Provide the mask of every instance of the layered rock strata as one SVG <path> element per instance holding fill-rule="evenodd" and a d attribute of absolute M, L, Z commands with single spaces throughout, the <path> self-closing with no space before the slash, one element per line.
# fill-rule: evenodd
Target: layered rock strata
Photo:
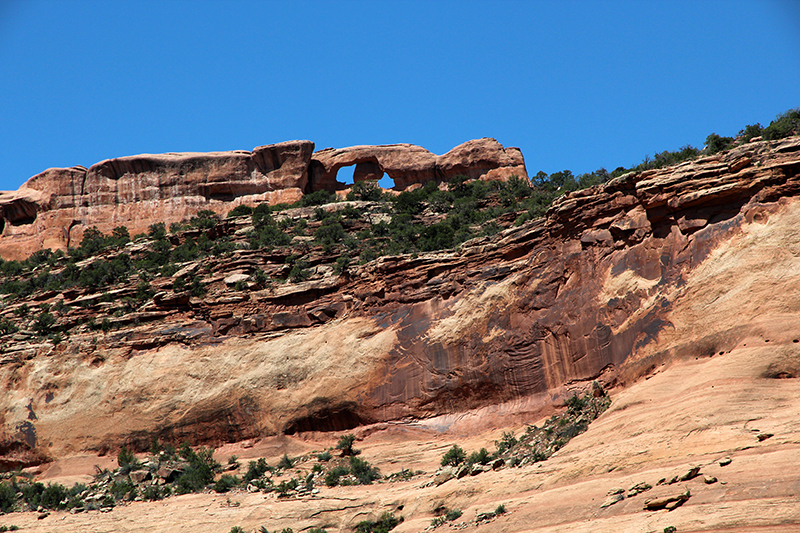
<path fill-rule="evenodd" d="M 452 149 L 444 155 L 438 156 L 421 147 L 409 144 L 401 144 L 381 146 L 357 146 L 340 149 L 330 148 L 316 152 L 311 162 L 310 173 L 312 188 L 334 190 L 338 188 L 336 177 L 338 170 L 345 166 L 356 165 L 353 178 L 355 182 L 371 179 L 380 179 L 385 173 L 394 180 L 396 190 L 403 190 L 414 184 L 422 184 L 433 180 L 446 181 L 458 175 L 464 175 L 472 179 L 508 179 L 513 175 L 528 180 L 522 152 L 517 148 L 505 148 L 493 138 L 483 138 L 469 141 Z"/>
<path fill-rule="evenodd" d="M 239 251 L 231 258 L 187 265 L 213 289 L 205 299 L 164 291 L 137 312 L 118 319 L 107 334 L 77 329 L 68 342 L 34 344 L 22 337 L 4 347 L 0 376 L 7 393 L 1 401 L 6 442 L 15 444 L 17 452 L 64 454 L 71 451 L 112 449 L 124 442 L 143 449 L 154 436 L 178 442 L 217 443 L 274 434 L 348 429 L 366 423 L 437 417 L 488 406 L 518 417 L 563 399 L 571 387 L 594 380 L 608 383 L 631 381 L 674 358 L 710 357 L 756 337 L 785 340 L 800 330 L 800 311 L 789 303 L 800 282 L 800 266 L 791 261 L 800 239 L 794 228 L 800 213 L 800 137 L 777 142 L 757 142 L 675 167 L 622 176 L 602 186 L 569 194 L 558 200 L 543 219 L 468 242 L 454 252 L 380 258 L 341 275 L 333 274 L 333 258 L 318 247 L 307 254 L 313 277 L 301 283 L 235 290 L 231 274 L 274 273 L 287 268 L 284 258 L 258 251 Z M 729 250 L 742 248 L 771 262 L 777 249 L 784 249 L 787 268 L 765 270 L 758 283 L 778 289 L 781 301 L 740 315 L 731 295 L 736 292 L 735 276 L 706 296 L 716 315 L 709 316 L 694 309 L 685 288 L 703 286 L 698 277 Z M 113 318 L 114 305 L 99 294 L 64 294 L 67 313 L 61 325 L 88 310 Z M 113 301 L 136 289 L 132 284 L 111 294 Z M 40 294 L 37 301 L 55 304 L 61 295 Z M 780 247 L 758 237 L 767 233 Z M 236 234 L 235 220 L 226 231 Z"/>
<path fill-rule="evenodd" d="M 327 149 L 314 153 L 314 142 L 294 141 L 258 147 L 250 151 L 195 153 L 146 154 L 106 160 L 86 168 L 49 169 L 31 178 L 17 191 L 0 193 L 0 258 L 21 259 L 40 249 L 65 249 L 79 244 L 85 229 L 93 226 L 108 234 L 116 227 L 125 225 L 132 234 L 145 232 L 150 224 L 179 222 L 206 208 L 223 215 L 237 205 L 293 203 L 305 194 L 324 189 L 335 191 L 348 186 L 335 180 L 341 166 L 356 165 L 354 180 L 379 179 L 386 173 L 395 180 L 397 190 L 435 179 L 445 180 L 459 174 L 486 179 L 506 179 L 513 175 L 528 179 L 520 149 L 505 148 L 493 139 L 478 139 L 463 144 L 439 157 L 416 145 L 361 146 L 337 150 Z"/>

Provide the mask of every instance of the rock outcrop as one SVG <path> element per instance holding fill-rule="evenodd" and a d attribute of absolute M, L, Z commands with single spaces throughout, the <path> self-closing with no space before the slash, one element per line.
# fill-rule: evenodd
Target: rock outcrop
<path fill-rule="evenodd" d="M 795 224 L 800 215 L 800 137 L 777 142 L 757 142 L 670 168 L 625 175 L 601 186 L 566 195 L 554 204 L 546 218 L 467 242 L 454 252 L 385 257 L 351 269 L 348 275 L 333 274 L 335 259 L 318 246 L 306 255 L 312 274 L 307 281 L 260 287 L 239 276 L 236 289 L 225 281 L 235 274 L 254 274 L 258 269 L 270 276 L 286 271 L 285 256 L 244 249 L 227 258 L 186 265 L 211 289 L 204 299 L 166 291 L 133 313 L 117 317 L 120 301 L 136 291 L 135 281 L 109 294 L 65 293 L 62 324 L 76 327 L 67 343 L 33 345 L 24 335 L 4 346 L 0 375 L 7 392 L 1 401 L 8 438 L 34 412 L 37 442 L 53 443 L 43 450 L 56 455 L 79 449 L 107 450 L 126 442 L 136 448 L 146 447 L 153 436 L 178 442 L 216 443 L 274 434 L 348 429 L 364 424 L 405 418 L 428 419 L 492 405 L 512 418 L 543 409 L 583 382 L 629 382 L 676 358 L 711 357 L 757 337 L 783 343 L 796 339 L 800 315 L 792 302 L 800 284 L 795 252 L 800 246 Z M 736 298 L 736 280 L 725 269 L 746 268 L 749 295 L 758 293 L 763 300 Z M 110 330 L 102 334 L 77 325 L 91 316 L 108 318 Z M 36 301 L 55 305 L 60 295 L 42 293 Z M 220 230 L 236 235 L 237 221 L 226 221 Z M 153 280 L 154 288 L 169 287 L 172 279 Z"/>
<path fill-rule="evenodd" d="M 21 259 L 40 249 L 65 249 L 79 244 L 85 229 L 93 226 L 108 234 L 116 227 L 125 225 L 132 234 L 145 232 L 150 224 L 181 222 L 204 208 L 223 214 L 238 205 L 293 203 L 307 193 L 325 189 L 332 191 L 348 187 L 336 180 L 336 173 L 341 166 L 356 165 L 355 180 L 378 179 L 386 172 L 395 180 L 397 190 L 434 179 L 445 180 L 459 174 L 485 179 L 506 179 L 514 174 L 527 179 L 522 153 L 516 148 L 505 149 L 492 138 L 467 142 L 439 157 L 420 147 L 412 145 L 362 146 L 336 150 L 328 149 L 313 153 L 314 143 L 307 141 L 292 141 L 258 147 L 250 151 L 195 153 L 146 154 L 106 160 L 87 168 L 49 169 L 31 178 L 17 191 L 0 193 L 0 258 Z"/>
<path fill-rule="evenodd" d="M 403 190 L 413 184 L 422 184 L 433 180 L 446 181 L 458 175 L 464 175 L 472 179 L 507 179 L 514 174 L 527 181 L 528 177 L 521 151 L 517 148 L 505 148 L 493 138 L 484 138 L 469 141 L 452 149 L 444 155 L 438 156 L 421 147 L 409 144 L 402 144 L 379 146 L 357 146 L 341 149 L 330 148 L 316 152 L 311 162 L 310 177 L 313 189 L 336 190 L 339 186 L 336 177 L 338 170 L 345 166 L 356 165 L 353 178 L 355 182 L 371 179 L 380 179 L 385 173 L 394 180 L 396 190 Z"/>

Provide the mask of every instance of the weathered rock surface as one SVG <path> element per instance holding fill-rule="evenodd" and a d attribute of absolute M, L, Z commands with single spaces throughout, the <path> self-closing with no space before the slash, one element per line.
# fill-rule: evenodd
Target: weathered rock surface
<path fill-rule="evenodd" d="M 507 179 L 514 175 L 527 180 L 528 176 L 521 151 L 517 148 L 505 148 L 493 138 L 483 138 L 463 143 L 440 157 L 421 147 L 410 144 L 402 144 L 378 146 L 357 146 L 341 149 L 330 148 L 316 152 L 312 160 L 310 169 L 312 189 L 336 190 L 339 186 L 336 180 L 337 171 L 344 166 L 355 165 L 354 182 L 369 179 L 380 179 L 385 172 L 394 180 L 396 189 L 402 190 L 413 184 L 423 184 L 432 180 L 446 181 L 458 175 L 465 175 L 472 179 Z"/>
<path fill-rule="evenodd" d="M 211 299 L 195 299 L 159 310 L 142 308 L 134 320 L 106 334 L 79 332 L 57 347 L 31 350 L 0 365 L 0 375 L 8 394 L 1 400 L 8 434 L 35 412 L 36 448 L 57 456 L 72 450 L 111 450 L 123 443 L 146 448 L 153 436 L 178 442 L 216 443 L 274 434 L 349 429 L 366 423 L 412 418 L 425 420 L 487 406 L 514 405 L 496 414 L 515 421 L 549 408 L 573 388 L 594 381 L 628 383 L 676 359 L 714 356 L 759 338 L 782 344 L 797 338 L 798 311 L 792 300 L 800 287 L 797 222 L 800 217 L 800 138 L 775 143 L 752 143 L 723 154 L 662 170 L 624 176 L 604 186 L 567 195 L 541 220 L 466 243 L 456 252 L 382 258 L 354 269 L 349 276 L 336 276 L 324 266 L 336 259 L 318 255 L 309 260 L 317 276 L 305 282 Z M 240 251 L 232 261 L 205 264 L 202 275 L 224 277 L 252 262 L 265 270 L 284 268 L 283 261 L 255 251 Z"/>
<path fill-rule="evenodd" d="M 117 158 L 100 162 L 89 168 L 49 169 L 29 179 L 18 191 L 0 193 L 0 215 L 3 227 L 0 239 L 0 256 L 7 258 L 22 258 L 42 248 L 61 249 L 79 245 L 84 229 L 95 226 L 107 234 L 116 226 L 126 226 L 132 234 L 145 232 L 150 224 L 179 222 L 202 209 L 210 209 L 222 213 L 241 203 L 269 202 L 274 203 L 295 201 L 301 197 L 308 184 L 308 165 L 315 145 L 309 141 L 292 141 L 256 148 L 252 151 L 142 155 Z"/>
<path fill-rule="evenodd" d="M 145 232 L 151 224 L 180 222 L 205 208 L 223 215 L 237 205 L 293 203 L 307 193 L 323 189 L 334 191 L 348 186 L 336 181 L 336 172 L 343 166 L 356 164 L 355 181 L 381 178 L 386 171 L 394 180 L 398 190 L 434 179 L 445 180 L 459 174 L 485 179 L 507 179 L 512 175 L 528 179 L 520 149 L 505 148 L 493 139 L 480 139 L 467 142 L 438 157 L 421 147 L 408 144 L 381 146 L 359 146 L 338 150 L 328 149 L 313 153 L 315 143 L 308 141 L 291 141 L 255 148 L 251 151 L 192 153 L 145 154 L 106 160 L 87 168 L 49 169 L 29 179 L 18 191 L 0 192 L 0 258 L 21 259 L 42 248 L 65 249 L 79 244 L 85 229 L 94 226 L 107 235 L 117 226 L 126 226 L 132 235 Z"/>

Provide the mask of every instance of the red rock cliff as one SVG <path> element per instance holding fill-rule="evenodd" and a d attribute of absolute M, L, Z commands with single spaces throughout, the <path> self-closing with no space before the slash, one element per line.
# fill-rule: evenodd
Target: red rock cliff
<path fill-rule="evenodd" d="M 435 179 L 446 180 L 458 174 L 485 179 L 508 179 L 512 174 L 527 179 L 522 153 L 516 148 L 504 148 L 492 138 L 468 141 L 439 157 L 415 145 L 362 146 L 336 150 L 328 149 L 313 153 L 314 143 L 307 141 L 293 141 L 258 147 L 250 151 L 140 155 L 107 160 L 86 168 L 49 169 L 31 178 L 16 192 L 0 192 L 0 258 L 21 259 L 42 248 L 63 249 L 79 244 L 84 230 L 94 225 L 105 234 L 120 226 L 126 226 L 132 235 L 146 231 L 150 224 L 180 222 L 202 209 L 209 209 L 223 215 L 237 205 L 293 203 L 307 193 L 322 189 L 333 191 L 347 186 L 335 180 L 337 172 L 342 166 L 357 165 L 355 180 L 378 179 L 386 173 L 394 179 L 398 190 Z"/>

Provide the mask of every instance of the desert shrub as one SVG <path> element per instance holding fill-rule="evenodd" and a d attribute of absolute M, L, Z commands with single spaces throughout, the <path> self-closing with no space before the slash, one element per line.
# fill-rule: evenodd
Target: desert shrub
<path fill-rule="evenodd" d="M 309 264 L 304 260 L 291 255 L 286 262 L 292 265 L 291 266 L 288 276 L 288 278 L 291 282 L 298 283 L 306 280 L 310 277 L 311 273 L 307 268 Z"/>
<path fill-rule="evenodd" d="M 230 529 L 229 533 L 245 533 L 245 531 L 242 527 L 238 526 L 234 526 Z"/>
<path fill-rule="evenodd" d="M 127 449 L 127 448 L 124 444 L 120 450 L 117 460 L 118 466 L 126 473 L 138 465 L 138 461 L 133 452 Z"/>
<path fill-rule="evenodd" d="M 231 218 L 235 217 L 251 215 L 253 210 L 250 206 L 244 205 L 238 205 L 228 212 L 226 218 Z"/>
<path fill-rule="evenodd" d="M 496 508 L 494 512 L 495 515 L 498 516 L 506 513 L 506 509 L 504 504 L 499 504 Z"/>
<path fill-rule="evenodd" d="M 224 493 L 239 485 L 239 479 L 236 477 L 228 474 L 224 474 L 215 482 L 214 490 L 218 493 Z"/>
<path fill-rule="evenodd" d="M 744 142 L 749 142 L 752 138 L 762 136 L 763 134 L 763 128 L 760 123 L 757 123 L 753 125 L 747 125 L 744 129 L 740 130 L 738 137 Z"/>
<path fill-rule="evenodd" d="M 362 217 L 362 213 L 357 209 L 351 205 L 347 205 L 338 212 L 344 219 L 351 220 L 357 220 Z"/>
<path fill-rule="evenodd" d="M 338 275 L 347 275 L 349 271 L 350 263 L 351 262 L 350 257 L 346 255 L 341 255 L 343 256 L 338 257 L 335 263 L 333 268 L 334 272 Z"/>
<path fill-rule="evenodd" d="M 359 484 L 370 484 L 374 481 L 380 479 L 380 473 L 378 469 L 372 466 L 366 461 L 354 456 L 350 456 L 350 471 L 353 476 L 355 476 Z"/>
<path fill-rule="evenodd" d="M 431 522 L 431 526 L 435 528 L 447 522 L 455 520 L 462 516 L 462 511 L 459 509 L 447 509 L 444 505 L 436 508 L 434 511 L 438 516 Z"/>
<path fill-rule="evenodd" d="M 382 189 L 376 181 L 366 180 L 354 184 L 346 195 L 346 199 L 351 201 L 355 200 L 368 201 L 380 201 L 383 199 L 384 193 Z"/>
<path fill-rule="evenodd" d="M 300 205 L 303 207 L 317 206 L 332 203 L 336 201 L 336 195 L 326 190 L 318 190 L 306 195 L 304 195 L 300 201 Z"/>
<path fill-rule="evenodd" d="M 109 491 L 114 500 L 120 500 L 127 496 L 130 499 L 136 498 L 137 488 L 132 482 L 127 479 L 123 480 L 117 480 L 112 483 L 109 489 Z"/>
<path fill-rule="evenodd" d="M 402 518 L 397 518 L 391 513 L 385 511 L 377 521 L 366 520 L 358 523 L 355 528 L 356 533 L 387 533 L 398 525 L 402 520 Z"/>
<path fill-rule="evenodd" d="M 270 468 L 265 459 L 260 457 L 257 461 L 250 461 L 248 464 L 248 469 L 244 476 L 243 480 L 246 483 L 259 478 L 263 476 Z"/>
<path fill-rule="evenodd" d="M 0 318 L 0 335 L 5 335 L 17 332 L 19 328 L 15 324 L 9 320 L 5 318 Z"/>
<path fill-rule="evenodd" d="M 282 231 L 274 221 L 270 223 L 254 224 L 254 230 L 248 234 L 248 238 L 251 248 L 256 249 L 260 249 L 264 248 L 269 249 L 276 246 L 283 246 L 288 245 L 291 241 L 291 237 Z M 256 213 L 254 210 L 253 216 L 254 222 L 256 218 Z"/>
<path fill-rule="evenodd" d="M 0 483 L 0 512 L 4 513 L 8 513 L 12 511 L 16 503 L 16 491 L 14 487 L 11 483 Z"/>
<path fill-rule="evenodd" d="M 194 227 L 200 229 L 209 229 L 215 227 L 219 221 L 219 217 L 213 210 L 200 210 L 195 216 L 190 218 L 189 224 Z"/>
<path fill-rule="evenodd" d="M 258 228 L 259 227 L 275 224 L 275 221 L 271 214 L 271 210 L 269 204 L 260 204 L 254 208 L 251 214 L 251 219 L 254 226 Z"/>
<path fill-rule="evenodd" d="M 417 243 L 417 247 L 423 252 L 447 249 L 453 248 L 456 243 L 456 232 L 451 224 L 447 221 L 430 225 L 423 228 L 420 233 Z"/>
<path fill-rule="evenodd" d="M 340 222 L 331 217 L 332 218 L 326 218 L 320 226 L 314 233 L 314 240 L 325 247 L 331 247 L 336 244 L 341 242 L 346 237 L 346 233 Z"/>
<path fill-rule="evenodd" d="M 359 451 L 353 449 L 353 445 L 355 441 L 355 436 L 352 434 L 341 435 L 335 448 L 342 452 L 342 456 L 350 456 L 357 455 Z"/>
<path fill-rule="evenodd" d="M 150 225 L 147 232 L 148 236 L 152 239 L 161 239 L 165 238 L 166 234 L 166 228 L 165 223 L 161 222 L 159 223 L 155 223 Z"/>
<path fill-rule="evenodd" d="M 278 494 L 278 497 L 282 497 L 284 498 L 289 496 L 289 491 L 296 489 L 299 484 L 297 479 L 293 478 L 288 481 L 282 481 L 275 489 Z"/>
<path fill-rule="evenodd" d="M 485 465 L 489 462 L 491 458 L 486 448 L 482 448 L 476 452 L 472 452 L 467 460 L 467 464 L 478 464 Z"/>
<path fill-rule="evenodd" d="M 329 451 L 325 451 L 318 454 L 317 453 L 317 457 L 318 461 L 326 462 L 330 460 L 332 457 L 331 453 Z"/>
<path fill-rule="evenodd" d="M 179 451 L 179 455 L 189 463 L 186 469 L 181 474 L 176 481 L 176 493 L 183 494 L 202 490 L 214 480 L 214 472 L 220 468 L 220 464 L 213 459 L 213 449 L 205 448 L 201 448 L 196 452 L 189 447 L 188 444 L 184 444 Z"/>
<path fill-rule="evenodd" d="M 462 448 L 455 443 L 443 456 L 441 460 L 441 466 L 456 466 L 464 462 L 466 458 L 466 454 Z"/>
<path fill-rule="evenodd" d="M 445 519 L 448 521 L 452 521 L 457 519 L 462 516 L 462 511 L 459 509 L 452 509 L 447 511 L 445 515 Z"/>
<path fill-rule="evenodd" d="M 338 465 L 328 471 L 325 476 L 324 480 L 325 484 L 329 487 L 333 487 L 337 486 L 340 482 L 340 478 L 348 474 L 349 472 L 348 468 L 340 465 Z"/>
<path fill-rule="evenodd" d="M 33 326 L 34 331 L 40 335 L 45 335 L 51 332 L 51 327 L 55 324 L 56 320 L 55 316 L 48 312 L 44 312 L 39 314 L 34 321 Z"/>
<path fill-rule="evenodd" d="M 710 133 L 706 139 L 706 149 L 709 154 L 714 154 L 727 149 L 733 145 L 734 139 L 730 137 L 724 137 L 720 136 L 715 133 Z"/>
<path fill-rule="evenodd" d="M 495 444 L 498 450 L 498 453 L 502 453 L 512 448 L 518 444 L 518 441 L 512 432 L 503 432 L 502 437 L 499 441 L 495 441 Z"/>
<path fill-rule="evenodd" d="M 294 460 L 289 457 L 288 454 L 284 454 L 284 455 L 277 464 L 277 468 L 284 470 L 291 469 L 294 465 Z"/>
<path fill-rule="evenodd" d="M 157 485 L 147 485 L 142 488 L 141 496 L 148 501 L 157 501 L 169 496 L 171 492 L 169 487 L 165 486 L 161 487 Z"/>
<path fill-rule="evenodd" d="M 768 140 L 776 140 L 800 133 L 800 108 L 796 108 L 787 111 L 778 115 L 763 131 L 764 138 Z"/>
<path fill-rule="evenodd" d="M 589 398 L 585 396 L 581 397 L 575 394 L 566 401 L 566 405 L 568 408 L 568 414 L 574 415 L 578 414 L 587 406 L 589 402 Z"/>

